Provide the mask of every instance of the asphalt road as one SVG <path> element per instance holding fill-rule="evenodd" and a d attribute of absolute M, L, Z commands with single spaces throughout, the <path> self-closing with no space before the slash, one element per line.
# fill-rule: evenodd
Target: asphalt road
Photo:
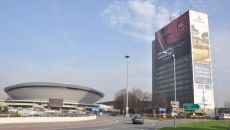
<path fill-rule="evenodd" d="M 163 121 L 151 120 L 145 119 L 144 124 L 132 124 L 132 122 L 130 118 L 119 117 L 115 117 L 103 116 L 105 117 L 100 117 L 95 120 L 78 122 L 58 123 L 43 123 L 23 124 L 10 124 L 0 125 L 0 130 L 155 130 L 159 128 L 169 126 L 173 126 L 173 120 L 161 120 Z M 177 120 L 176 123 L 178 124 L 188 122 L 193 122 L 197 120 L 191 120 L 186 119 L 188 120 Z"/>
<path fill-rule="evenodd" d="M 119 118 L 109 117 L 112 118 L 116 121 L 114 123 L 105 125 L 107 124 L 101 125 L 103 124 L 96 126 L 91 127 L 75 128 L 71 128 L 53 129 L 49 129 L 52 130 L 156 130 L 163 127 L 170 126 L 172 127 L 173 125 L 173 120 L 161 120 L 163 121 L 151 120 L 145 119 L 144 124 L 132 124 L 132 122 L 130 118 L 126 118 L 120 117 Z M 197 121 L 192 119 L 190 120 L 183 120 L 179 119 L 181 120 L 176 120 L 176 124 L 179 124 L 188 122 L 192 122 Z"/>

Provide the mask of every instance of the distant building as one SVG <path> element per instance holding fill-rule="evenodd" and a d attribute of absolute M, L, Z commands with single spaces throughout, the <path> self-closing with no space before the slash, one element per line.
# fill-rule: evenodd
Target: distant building
<path fill-rule="evenodd" d="M 114 106 L 114 102 L 116 101 L 108 101 L 104 102 L 100 102 L 96 104 L 101 104 L 110 106 Z"/>
<path fill-rule="evenodd" d="M 99 105 L 99 108 L 105 111 L 114 111 L 114 101 L 109 101 L 105 102 L 100 102 L 96 104 Z"/>
<path fill-rule="evenodd" d="M 7 94 L 10 98 L 9 99 L 0 101 L 0 105 L 3 104 L 1 105 L 7 106 L 11 108 L 22 109 L 22 108 L 31 109 L 29 108 L 37 109 L 70 110 L 82 110 L 82 107 L 99 107 L 95 103 L 103 97 L 105 97 L 103 93 L 94 89 L 77 85 L 65 84 L 58 83 L 40 82 L 32 82 L 30 83 L 22 83 L 7 87 L 4 89 Z"/>
<path fill-rule="evenodd" d="M 207 14 L 190 10 L 189 10 L 183 14 L 155 33 L 155 39 L 152 46 L 152 79 L 153 105 L 155 105 L 155 108 L 164 106 L 170 108 L 170 101 L 174 101 L 174 60 L 172 56 L 175 56 L 176 85 L 176 98 L 180 103 L 180 107 L 183 107 L 184 104 L 189 103 L 199 104 L 204 111 L 208 114 L 214 113 L 214 103 L 213 86 L 211 66 L 211 61 L 210 44 L 209 35 L 208 18 Z"/>
<path fill-rule="evenodd" d="M 226 114 L 230 114 L 230 108 L 218 108 L 217 110 L 218 114 L 222 114 L 220 113 Z"/>

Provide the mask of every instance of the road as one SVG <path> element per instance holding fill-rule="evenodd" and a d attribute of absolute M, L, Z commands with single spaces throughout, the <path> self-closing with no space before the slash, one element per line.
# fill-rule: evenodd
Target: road
<path fill-rule="evenodd" d="M 149 120 L 145 119 L 144 124 L 132 124 L 132 122 L 130 118 L 115 118 L 117 121 L 117 123 L 111 125 L 107 125 L 95 127 L 89 127 L 76 129 L 72 128 L 68 129 L 55 129 L 58 130 L 156 130 L 163 127 L 169 126 L 173 126 L 173 120 L 164 120 L 160 121 L 156 120 Z M 191 120 L 177 120 L 176 123 L 179 124 L 189 122 L 193 122 L 197 120 L 193 120 L 189 119 Z"/>
<path fill-rule="evenodd" d="M 116 117 L 110 117 L 107 116 L 103 117 L 99 117 L 99 118 L 95 120 L 79 122 L 59 123 L 42 123 L 26 124 L 22 124 L 0 125 L 0 130 L 155 130 L 159 128 L 168 126 L 172 126 L 173 122 L 172 120 L 165 120 L 161 121 L 153 120 L 149 120 L 145 119 L 144 124 L 132 124 L 132 122 L 130 118 Z M 177 124 L 188 122 L 197 121 L 195 120 L 177 120 Z"/>

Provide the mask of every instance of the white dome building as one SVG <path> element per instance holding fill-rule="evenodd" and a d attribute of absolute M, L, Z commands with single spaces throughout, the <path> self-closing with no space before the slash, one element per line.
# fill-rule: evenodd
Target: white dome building
<path fill-rule="evenodd" d="M 29 100 L 44 101 L 48 101 L 50 98 L 55 99 L 63 99 L 64 102 L 83 103 L 84 104 L 93 104 L 97 102 L 99 100 L 104 97 L 103 93 L 91 88 L 81 86 L 77 85 L 65 84 L 56 83 L 42 82 L 33 82 L 29 83 L 22 83 L 7 87 L 4 89 L 7 94 L 14 100 Z"/>

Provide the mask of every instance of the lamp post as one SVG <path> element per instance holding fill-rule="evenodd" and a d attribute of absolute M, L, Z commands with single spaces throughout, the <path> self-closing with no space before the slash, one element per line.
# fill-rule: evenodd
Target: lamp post
<path fill-rule="evenodd" d="M 175 61 L 176 63 L 175 59 L 175 55 L 173 54 L 172 53 L 174 67 L 174 101 L 176 102 L 177 101 L 176 98 L 177 93 L 176 92 L 176 68 L 175 65 L 176 67 Z"/>
<path fill-rule="evenodd" d="M 129 113 L 128 100 L 128 58 L 131 56 L 127 55 L 125 57 L 127 60 L 127 74 L 126 87 L 126 112 L 125 117 L 129 117 Z"/>
<path fill-rule="evenodd" d="M 175 56 L 176 55 L 172 54 L 174 67 L 174 98 L 175 104 L 177 102 L 176 97 L 177 96 L 176 89 L 176 73 L 175 60 Z M 174 115 L 174 128 L 176 128 L 176 115 Z M 176 111 L 176 108 L 175 109 Z"/>
<path fill-rule="evenodd" d="M 123 115 L 125 118 L 125 113 L 126 109 L 125 111 L 126 105 L 126 89 L 124 89 L 123 96 L 124 97 L 123 102 L 124 102 L 123 105 L 124 105 L 123 108 Z"/>
<path fill-rule="evenodd" d="M 176 65 L 175 54 L 173 54 L 169 56 L 172 56 L 173 60 L 173 73 L 174 77 L 173 75 L 174 79 L 174 99 L 175 105 L 176 107 L 177 98 L 176 100 L 177 95 L 176 90 Z M 174 128 L 176 128 L 176 115 L 174 115 Z M 168 55 L 170 54 L 166 51 L 163 51 L 163 53 Z M 176 108 L 175 106 L 175 110 L 176 112 Z"/>

